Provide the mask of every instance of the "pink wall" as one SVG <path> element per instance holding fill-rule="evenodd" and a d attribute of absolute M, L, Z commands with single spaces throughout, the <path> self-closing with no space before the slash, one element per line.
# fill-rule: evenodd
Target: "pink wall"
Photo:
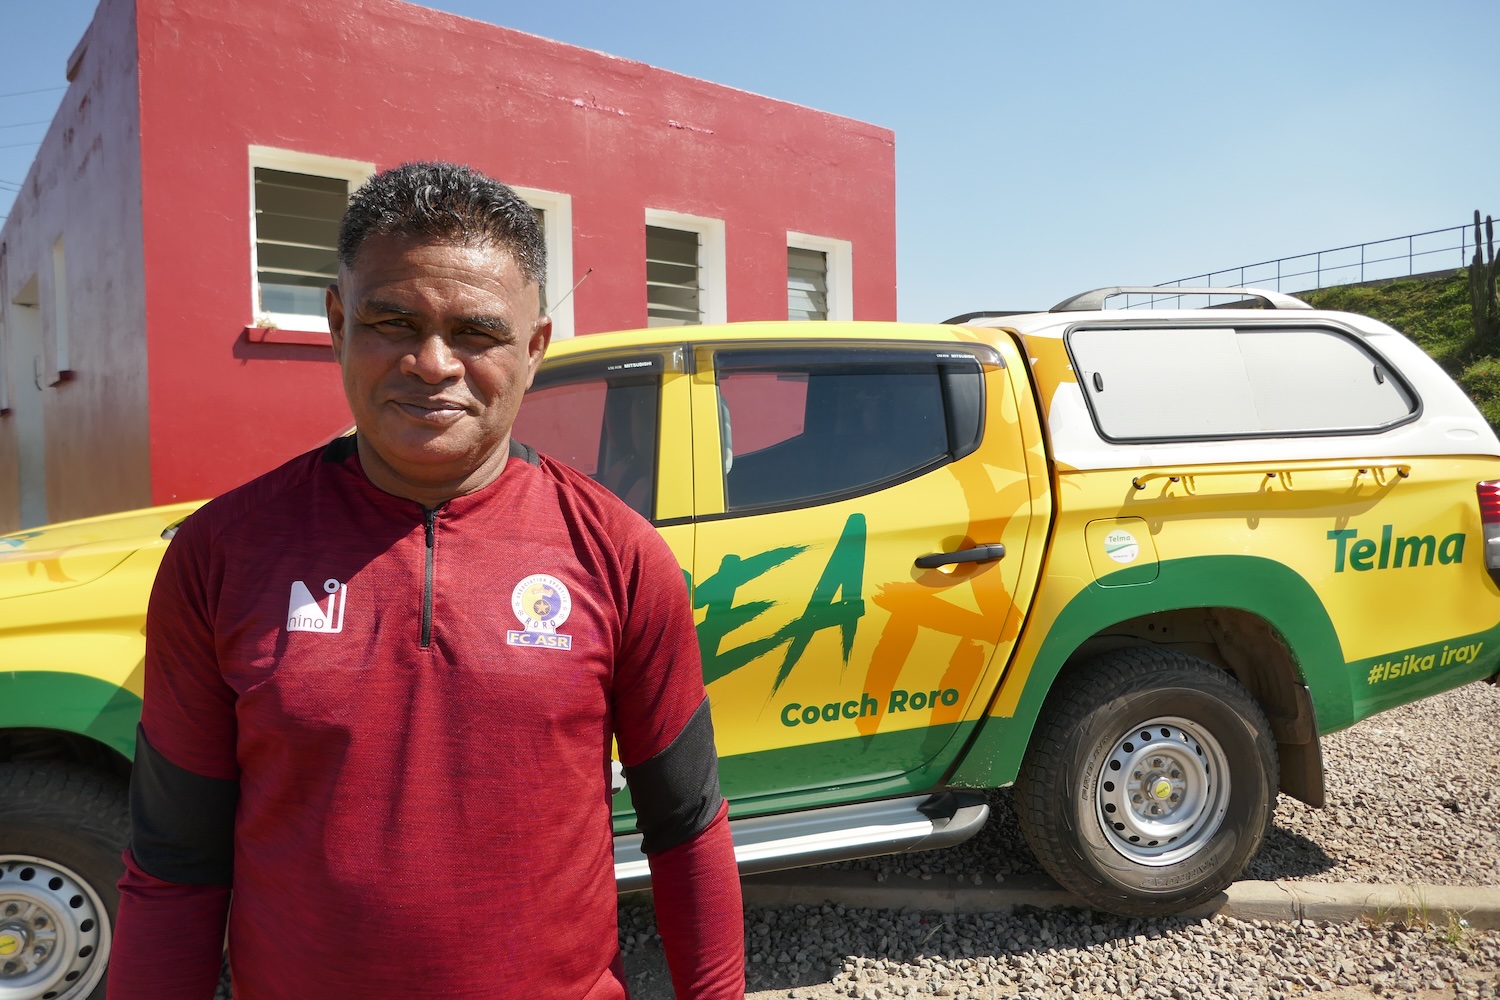
<path fill-rule="evenodd" d="M 785 233 L 791 230 L 853 243 L 855 318 L 895 318 L 894 146 L 887 130 L 392 0 L 103 0 L 76 54 L 74 78 L 3 229 L 4 368 L 13 413 L 0 418 L 0 531 L 21 526 L 20 427 L 45 440 L 45 477 L 27 482 L 27 510 L 55 520 L 219 493 L 325 440 L 349 422 L 335 367 L 325 346 L 249 342 L 244 329 L 252 323 L 251 144 L 389 166 L 419 157 L 466 161 L 512 184 L 571 195 L 573 279 L 594 268 L 573 301 L 577 333 L 645 326 L 644 213 L 647 207 L 723 220 L 729 320 L 785 318 Z M 32 382 L 33 354 L 41 353 L 44 374 L 56 369 L 51 247 L 65 240 L 72 379 L 37 390 Z M 12 300 L 34 276 L 40 305 L 22 313 Z M 32 344 L 23 343 L 27 320 L 40 332 Z"/>
<path fill-rule="evenodd" d="M 249 343 L 251 261 L 249 144 L 391 165 L 414 158 L 463 160 L 509 183 L 572 195 L 574 278 L 594 268 L 574 298 L 579 333 L 645 326 L 644 210 L 648 207 L 722 219 L 726 226 L 728 319 L 786 318 L 785 233 L 789 230 L 853 241 L 856 319 L 895 319 L 894 148 L 890 131 L 524 34 L 389 0 L 222 0 L 214 5 L 172 0 L 139 0 L 147 312 L 151 365 L 152 495 L 158 503 L 217 493 L 319 442 L 348 422 L 335 367 L 320 348 Z"/>
<path fill-rule="evenodd" d="M 13 413 L 0 420 L 0 531 L 20 526 L 18 426 L 27 422 L 19 407 L 40 405 L 45 442 L 45 518 L 54 521 L 151 503 L 140 179 L 135 11 L 133 0 L 103 0 L 73 58 L 73 78 L 0 235 L 5 245 L 4 286 L 0 291 L 6 322 L 5 364 Z M 76 378 L 54 385 L 57 318 L 53 280 L 53 247 L 60 236 L 64 241 L 70 365 Z M 21 337 L 26 320 L 14 298 L 35 277 L 40 304 L 28 316 L 41 323 L 43 390 L 35 388 L 34 353 Z"/>

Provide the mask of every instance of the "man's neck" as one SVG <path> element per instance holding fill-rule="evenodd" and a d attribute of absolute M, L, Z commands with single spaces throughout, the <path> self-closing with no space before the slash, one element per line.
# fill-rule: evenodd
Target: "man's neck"
<path fill-rule="evenodd" d="M 483 489 L 499 477 L 508 462 L 510 450 L 510 438 L 508 434 L 478 467 L 462 471 L 450 477 L 435 469 L 433 477 L 415 481 L 401 475 L 382 458 L 363 436 L 356 434 L 356 446 L 362 469 L 371 483 L 386 493 L 413 501 L 428 509 L 434 509 L 455 498 Z"/>

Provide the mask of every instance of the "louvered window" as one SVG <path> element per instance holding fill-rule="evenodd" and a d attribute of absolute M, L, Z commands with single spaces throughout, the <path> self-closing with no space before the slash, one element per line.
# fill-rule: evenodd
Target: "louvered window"
<path fill-rule="evenodd" d="M 692 325 L 702 323 L 700 242 L 699 233 L 647 225 L 646 230 L 647 281 L 647 327 Z"/>
<path fill-rule="evenodd" d="M 788 259 L 788 319 L 793 320 L 828 320 L 827 253 L 790 246 L 787 251 Z"/>
<path fill-rule="evenodd" d="M 255 167 L 254 180 L 256 269 L 260 312 L 323 318 L 325 287 L 337 279 L 336 246 L 340 221 L 349 201 L 349 182 L 345 179 Z"/>

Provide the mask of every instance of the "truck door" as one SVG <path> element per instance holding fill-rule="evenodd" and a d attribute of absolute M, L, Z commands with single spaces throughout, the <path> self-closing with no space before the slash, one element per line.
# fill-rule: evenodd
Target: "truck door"
<path fill-rule="evenodd" d="M 707 346 L 697 348 L 693 385 L 696 525 L 693 562 L 693 595 L 726 792 L 742 816 L 771 807 L 766 798 L 792 795 L 809 805 L 863 795 L 930 786 L 945 767 L 987 700 L 991 659 L 1006 660 L 1018 625 L 1014 595 L 1032 510 L 1022 442 L 1002 356 L 986 345 L 846 343 L 829 345 Z"/>

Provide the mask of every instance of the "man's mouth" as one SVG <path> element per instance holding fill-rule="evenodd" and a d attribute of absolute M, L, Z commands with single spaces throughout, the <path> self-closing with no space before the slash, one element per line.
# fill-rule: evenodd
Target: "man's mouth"
<path fill-rule="evenodd" d="M 408 416 L 424 423 L 443 426 L 453 424 L 466 415 L 467 409 L 460 403 L 440 399 L 413 401 L 394 400 L 395 405 Z"/>

